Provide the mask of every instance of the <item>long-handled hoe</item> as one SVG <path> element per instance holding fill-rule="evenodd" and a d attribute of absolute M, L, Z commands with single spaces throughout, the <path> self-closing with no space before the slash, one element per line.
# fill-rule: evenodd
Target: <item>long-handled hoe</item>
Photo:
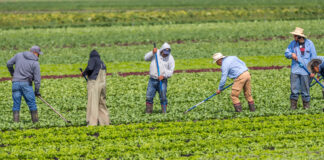
<path fill-rule="evenodd" d="M 160 73 L 158 60 L 157 53 L 156 43 L 154 43 L 154 50 L 156 63 L 158 75 L 158 77 L 160 77 Z M 162 98 L 162 93 L 163 93 L 162 89 L 163 89 L 162 85 L 162 81 L 160 80 L 159 79 L 160 94 Z M 163 111 L 161 112 L 166 113 L 166 106 L 164 105 L 162 105 L 162 109 Z"/>
<path fill-rule="evenodd" d="M 204 100 L 200 102 L 194 106 L 190 108 L 186 111 L 183 113 L 186 114 L 187 113 L 201 104 L 210 99 L 216 95 L 218 94 L 216 93 L 214 93 L 214 94 Z M 221 91 L 222 91 L 233 85 L 233 83 L 230 84 L 222 89 Z"/>
<path fill-rule="evenodd" d="M 311 74 L 308 70 L 301 62 L 297 61 L 296 61 L 299 65 L 299 67 L 303 68 L 308 74 L 309 76 Z M 324 87 L 322 83 L 320 83 L 320 81 L 315 78 L 314 78 L 317 84 L 318 83 L 323 89 Z M 324 113 L 324 109 L 323 107 L 323 111 Z M 314 85 L 314 84 L 313 83 L 313 85 Z"/>
<path fill-rule="evenodd" d="M 311 74 L 308 70 L 301 62 L 297 61 L 296 61 L 299 65 L 299 67 L 303 68 L 307 73 L 309 76 Z M 317 84 L 318 83 L 323 89 L 324 87 L 324 85 L 323 84 L 318 81 L 320 80 L 318 80 L 315 78 L 314 78 Z"/>
<path fill-rule="evenodd" d="M 316 81 L 310 84 L 310 87 L 314 86 L 317 82 Z M 322 77 L 317 80 L 320 81 L 324 79 L 323 75 Z M 311 81 L 312 82 L 312 80 L 315 78 L 312 78 Z"/>
<path fill-rule="evenodd" d="M 84 77 L 87 82 L 88 80 L 84 74 L 83 77 Z M 83 72 L 82 68 L 79 68 L 81 72 L 82 74 Z"/>
<path fill-rule="evenodd" d="M 66 122 L 69 123 L 71 123 L 71 121 L 67 120 L 58 112 L 48 103 L 40 96 L 36 96 L 39 98 L 46 104 L 57 114 Z"/>

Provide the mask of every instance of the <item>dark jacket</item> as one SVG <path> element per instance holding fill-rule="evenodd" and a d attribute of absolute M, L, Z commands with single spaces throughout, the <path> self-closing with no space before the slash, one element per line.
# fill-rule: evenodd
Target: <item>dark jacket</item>
<path fill-rule="evenodd" d="M 90 54 L 90 58 L 88 62 L 88 65 L 84 71 L 83 74 L 84 75 L 89 76 L 87 77 L 91 80 L 96 80 L 97 77 L 99 73 L 100 69 L 106 70 L 106 67 L 104 63 L 100 58 L 100 57 L 99 53 L 95 50 L 92 50 Z"/>
<path fill-rule="evenodd" d="M 38 91 L 40 87 L 41 79 L 40 70 L 40 66 L 38 61 L 38 57 L 31 52 L 27 51 L 26 52 L 22 52 L 17 54 L 7 62 L 7 67 L 10 73 L 13 78 L 12 82 L 30 82 L 34 81 L 35 87 L 35 91 Z M 15 64 L 15 70 L 14 67 L 13 67 Z"/>
<path fill-rule="evenodd" d="M 324 78 L 324 62 L 318 67 L 320 68 L 320 72 L 321 76 L 323 76 Z"/>

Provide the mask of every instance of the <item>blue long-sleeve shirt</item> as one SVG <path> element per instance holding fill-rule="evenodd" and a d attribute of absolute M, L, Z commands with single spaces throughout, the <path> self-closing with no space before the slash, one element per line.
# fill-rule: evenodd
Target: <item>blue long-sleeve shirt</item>
<path fill-rule="evenodd" d="M 228 77 L 232 79 L 234 79 L 236 78 L 243 73 L 248 70 L 245 63 L 237 57 L 235 56 L 229 56 L 224 58 L 223 57 L 221 69 L 222 73 L 221 79 L 218 90 L 224 89 L 223 88 L 226 82 L 227 78 Z"/>
<path fill-rule="evenodd" d="M 317 54 L 314 45 L 312 41 L 308 39 L 305 39 L 305 51 L 303 56 L 300 50 L 299 43 L 294 40 L 291 42 L 285 52 L 285 54 L 286 58 L 291 59 L 292 59 L 292 53 L 293 53 L 297 54 L 297 58 L 299 62 L 300 62 L 305 66 L 314 58 L 318 55 Z M 304 75 L 308 75 L 308 73 L 302 68 L 299 65 L 295 60 L 292 60 L 291 69 L 291 73 L 295 74 Z"/>
<path fill-rule="evenodd" d="M 324 57 L 323 56 L 319 56 L 315 58 L 323 60 L 322 61 L 322 62 L 319 67 L 319 74 L 322 74 L 320 75 L 324 77 Z"/>

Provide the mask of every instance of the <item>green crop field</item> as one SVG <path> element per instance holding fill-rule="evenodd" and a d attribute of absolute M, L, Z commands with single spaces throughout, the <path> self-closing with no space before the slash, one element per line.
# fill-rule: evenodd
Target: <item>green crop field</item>
<path fill-rule="evenodd" d="M 1 144 L 1 151 L 0 156 L 4 159 L 96 159 L 323 159 L 324 131 L 323 114 L 316 114 L 314 115 L 301 115 L 277 116 L 250 118 L 242 118 L 219 120 L 213 120 L 182 122 L 152 123 L 142 123 L 103 127 L 84 127 L 50 128 L 34 130 L 0 132 Z"/>
<path fill-rule="evenodd" d="M 297 111 L 290 111 L 290 103 L 288 100 L 290 91 L 289 74 L 289 69 L 283 69 L 281 70 L 251 71 L 252 77 L 252 92 L 256 101 L 257 111 L 252 114 L 248 109 L 247 103 L 243 97 L 241 97 L 243 104 L 244 112 L 239 114 L 235 113 L 230 98 L 230 90 L 226 90 L 222 94 L 203 104 L 188 114 L 183 114 L 183 112 L 212 94 L 216 91 L 220 76 L 220 72 L 190 73 L 184 73 L 176 74 L 168 81 L 169 112 L 165 115 L 160 113 L 159 99 L 155 98 L 154 114 L 148 115 L 144 113 L 145 107 L 146 89 L 149 76 L 130 76 L 126 77 L 116 76 L 107 76 L 107 106 L 110 110 L 112 125 L 145 122 L 184 121 L 193 120 L 202 120 L 220 118 L 253 117 L 279 115 L 302 114 L 318 114 L 322 112 L 321 108 L 323 107 L 319 85 L 313 87 L 311 91 L 313 98 L 311 103 L 312 107 L 310 110 L 303 110 L 301 102 Z M 71 120 L 73 126 L 86 125 L 85 121 L 87 97 L 86 88 L 86 81 L 82 78 L 68 78 L 66 79 L 43 80 L 42 85 L 42 90 L 43 98 L 65 115 L 67 119 Z M 57 120 L 58 116 L 39 100 L 37 100 L 40 114 L 40 123 L 36 125 L 31 124 L 29 112 L 27 105 L 23 102 L 21 123 L 12 124 L 12 117 L 11 113 L 12 99 L 9 95 L 11 90 L 10 81 L 0 83 L 3 90 L 0 96 L 2 100 L 0 106 L 7 106 L 2 111 L 3 115 L 0 119 L 3 123 L 0 126 L 3 130 L 22 128 L 66 126 L 63 120 Z M 266 85 L 273 84 L 270 88 Z"/>
<path fill-rule="evenodd" d="M 307 110 L 302 108 L 302 100 L 298 101 L 298 110 L 290 110 L 290 70 L 291 60 L 285 59 L 284 52 L 293 37 L 289 32 L 293 31 L 297 26 L 305 29 L 305 34 L 314 43 L 318 55 L 324 56 L 324 2 L 320 0 L 310 0 L 306 2 L 301 0 L 216 0 L 185 0 L 181 1 L 163 0 L 70 0 L 66 1 L 42 0 L 0 0 L 0 159 L 324 159 L 324 125 L 322 89 L 319 85 L 311 86 L 311 108 Z M 39 45 L 44 53 L 39 60 L 41 71 L 43 77 L 40 90 L 42 97 L 72 123 L 67 124 L 45 104 L 37 98 L 39 122 L 34 125 L 31 121 L 29 110 L 23 99 L 19 123 L 12 123 L 12 99 L 10 75 L 5 63 L 17 53 L 28 50 L 32 45 Z M 218 65 L 212 63 L 212 55 L 217 52 L 237 56 L 244 61 L 249 68 L 252 76 L 252 93 L 256 106 L 256 112 L 250 112 L 242 93 L 240 97 L 243 105 L 243 112 L 235 113 L 230 97 L 231 90 L 228 89 L 199 106 L 187 114 L 183 112 L 216 92 L 221 76 Z M 107 66 L 107 107 L 110 113 L 111 126 L 101 127 L 86 127 L 87 84 L 80 74 L 79 68 L 86 68 L 91 49 L 96 49 Z M 175 74 L 168 81 L 168 112 L 162 115 L 158 97 L 154 99 L 154 112 L 150 115 L 144 113 L 149 67 L 150 63 L 144 61 L 144 55 L 153 49 L 154 41 L 159 48 L 164 42 L 170 43 L 175 61 Z M 233 81 L 228 79 L 227 85 Z"/>
<path fill-rule="evenodd" d="M 212 0 L 197 1 L 195 0 L 171 1 L 173 0 L 110 0 L 106 1 L 100 0 L 89 1 L 85 0 L 54 1 L 50 0 L 38 1 L 14 1 L 2 0 L 0 3 L 0 28 L 4 28 L 8 29 L 13 28 L 39 27 L 44 28 L 75 26 L 75 27 L 96 26 L 132 25 L 163 24 L 174 24 L 193 23 L 197 24 L 205 22 L 237 21 L 290 20 L 321 19 L 324 14 L 324 2 L 317 0 L 309 0 L 306 4 L 301 0 L 287 0 L 283 2 L 276 0 L 231 0 L 233 1 L 221 0 L 216 1 Z"/>

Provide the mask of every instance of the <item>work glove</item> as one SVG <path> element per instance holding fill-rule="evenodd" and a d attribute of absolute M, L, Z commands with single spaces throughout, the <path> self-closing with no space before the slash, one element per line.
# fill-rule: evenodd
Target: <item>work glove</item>
<path fill-rule="evenodd" d="M 35 89 L 35 96 L 37 97 L 41 97 L 41 95 L 39 91 L 39 89 Z"/>

